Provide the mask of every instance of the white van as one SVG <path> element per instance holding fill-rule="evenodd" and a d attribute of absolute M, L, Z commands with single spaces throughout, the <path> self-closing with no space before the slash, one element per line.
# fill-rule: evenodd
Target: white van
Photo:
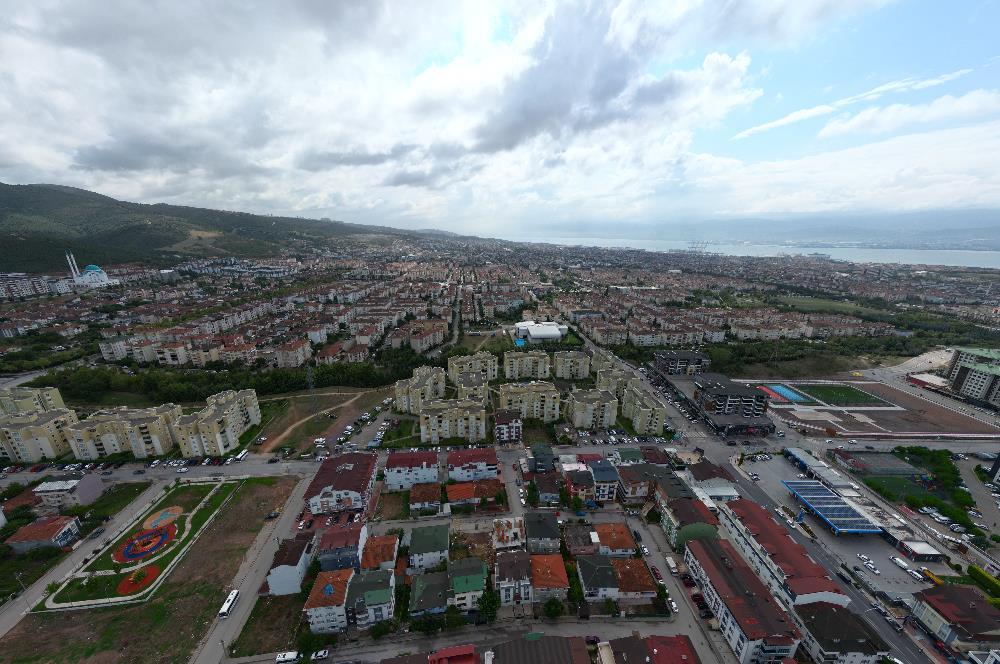
<path fill-rule="evenodd" d="M 278 653 L 275 660 L 276 664 L 290 664 L 298 662 L 300 659 L 300 654 L 296 651 Z"/>
<path fill-rule="evenodd" d="M 909 570 L 909 565 L 905 561 L 898 557 L 891 557 L 891 561 L 899 567 L 904 570 Z"/>

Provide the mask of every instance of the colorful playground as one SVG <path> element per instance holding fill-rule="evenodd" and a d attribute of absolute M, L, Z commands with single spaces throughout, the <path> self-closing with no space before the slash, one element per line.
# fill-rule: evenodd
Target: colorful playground
<path fill-rule="evenodd" d="M 106 546 L 65 581 L 43 604 L 46 609 L 85 608 L 116 601 L 134 601 L 150 597 L 153 588 L 166 577 L 224 504 L 240 486 L 240 482 L 213 482 L 182 483 L 174 486 L 117 538 Z"/>

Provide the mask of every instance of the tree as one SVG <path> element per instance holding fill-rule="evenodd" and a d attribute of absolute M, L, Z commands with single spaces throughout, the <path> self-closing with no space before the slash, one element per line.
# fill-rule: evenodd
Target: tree
<path fill-rule="evenodd" d="M 618 613 L 618 607 L 616 602 L 612 598 L 608 598 L 604 601 L 603 605 L 605 613 L 609 615 L 614 615 Z"/>
<path fill-rule="evenodd" d="M 578 496 L 573 496 L 572 501 L 572 509 L 575 511 L 581 511 L 584 506 L 583 500 Z"/>
<path fill-rule="evenodd" d="M 568 507 L 571 503 L 569 492 L 565 486 L 560 487 L 559 491 L 560 505 Z"/>
<path fill-rule="evenodd" d="M 654 607 L 659 613 L 668 614 L 670 613 L 669 604 L 669 595 L 664 585 L 658 583 L 657 594 L 652 603 Z"/>
<path fill-rule="evenodd" d="M 646 516 L 647 522 L 653 524 L 657 524 L 661 522 L 662 518 L 662 514 L 657 510 L 650 510 Z"/>
<path fill-rule="evenodd" d="M 444 627 L 449 630 L 464 626 L 467 622 L 460 609 L 454 605 L 447 606 L 445 613 L 445 623 Z"/>
<path fill-rule="evenodd" d="M 488 624 L 492 623 L 496 620 L 497 614 L 501 601 L 499 594 L 492 590 L 486 590 L 480 598 L 477 603 L 480 615 Z"/>
<path fill-rule="evenodd" d="M 379 622 L 372 626 L 371 633 L 372 638 L 376 640 L 395 631 L 395 624 L 391 621 L 385 620 Z"/>
<path fill-rule="evenodd" d="M 527 504 L 534 508 L 538 506 L 540 500 L 539 491 L 535 482 L 533 481 L 528 484 L 526 495 L 526 500 Z"/>
<path fill-rule="evenodd" d="M 543 609 L 545 616 L 551 619 L 557 619 L 565 613 L 565 607 L 562 601 L 555 597 L 552 597 L 544 604 Z"/>

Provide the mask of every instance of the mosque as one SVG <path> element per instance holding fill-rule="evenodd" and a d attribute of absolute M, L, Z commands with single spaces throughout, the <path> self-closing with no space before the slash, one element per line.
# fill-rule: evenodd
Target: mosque
<path fill-rule="evenodd" d="M 120 285 L 120 280 L 109 278 L 107 274 L 99 266 L 91 264 L 86 266 L 81 273 L 77 265 L 75 258 L 71 252 L 67 252 L 66 257 L 74 287 L 90 289 L 93 288 L 101 288 Z"/>

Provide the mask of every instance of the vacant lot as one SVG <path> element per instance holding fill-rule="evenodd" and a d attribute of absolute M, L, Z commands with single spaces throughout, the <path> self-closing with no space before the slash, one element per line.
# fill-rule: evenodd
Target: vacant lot
<path fill-rule="evenodd" d="M 869 406 L 886 405 L 883 400 L 875 396 L 850 385 L 842 384 L 798 384 L 794 386 L 796 390 L 802 392 L 831 406 Z"/>
<path fill-rule="evenodd" d="M 298 626 L 302 619 L 302 609 L 304 601 L 299 593 L 285 596 L 264 596 L 258 597 L 250 616 L 237 640 L 232 645 L 232 649 L 237 657 L 266 653 L 294 650 Z"/>
<path fill-rule="evenodd" d="M 883 317 L 892 312 L 870 308 L 851 302 L 822 298 L 816 298 L 805 296 L 786 296 L 778 299 L 784 304 L 800 311 L 807 312 L 822 312 L 837 313 L 861 316 Z"/>
<path fill-rule="evenodd" d="M 89 664 L 110 664 L 120 662 L 142 662 L 146 664 L 180 664 L 188 661 L 195 646 L 206 632 L 224 598 L 241 559 L 264 523 L 263 517 L 277 504 L 284 503 L 295 484 L 294 478 L 270 478 L 245 482 L 232 501 L 198 541 L 152 600 L 135 606 L 96 610 L 27 615 L 15 628 L 0 640 L 4 663 L 19 664 L 82 662 Z"/>
<path fill-rule="evenodd" d="M 525 445 L 531 445 L 537 443 L 544 443 L 555 444 L 556 440 L 551 426 L 539 420 L 530 420 L 523 420 L 522 437 Z"/>
<path fill-rule="evenodd" d="M 410 514 L 409 505 L 409 492 L 405 492 L 382 493 L 379 502 L 376 514 L 383 520 L 396 520 L 409 518 Z"/>
<path fill-rule="evenodd" d="M 262 432 L 269 438 L 258 451 L 265 452 L 289 445 L 300 453 L 311 447 L 315 438 L 322 436 L 333 441 L 342 434 L 346 426 L 352 423 L 363 412 L 371 409 L 389 395 L 389 388 L 366 390 L 350 388 L 327 388 L 315 394 L 315 399 L 307 393 L 288 396 L 289 407 L 269 424 Z M 327 416 L 326 410 L 338 416 L 334 420 Z"/>

